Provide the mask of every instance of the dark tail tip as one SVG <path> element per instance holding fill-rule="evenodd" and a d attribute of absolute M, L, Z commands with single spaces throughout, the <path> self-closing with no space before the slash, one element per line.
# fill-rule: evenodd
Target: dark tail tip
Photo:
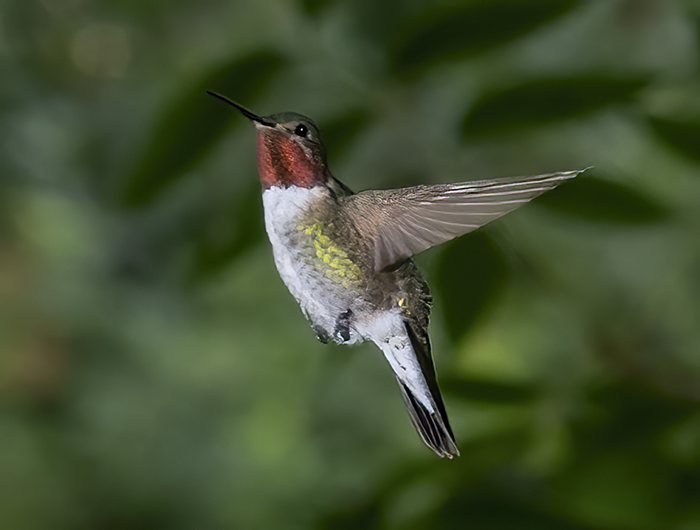
<path fill-rule="evenodd" d="M 460 454 L 450 427 L 446 419 L 442 418 L 439 412 L 430 412 L 424 405 L 419 402 L 408 388 L 401 381 L 397 379 L 399 383 L 406 406 L 413 424 L 425 444 L 433 450 L 438 456 L 451 458 Z"/>

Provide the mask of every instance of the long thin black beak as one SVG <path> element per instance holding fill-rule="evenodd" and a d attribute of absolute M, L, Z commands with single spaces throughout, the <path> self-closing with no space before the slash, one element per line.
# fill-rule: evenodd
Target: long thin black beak
<path fill-rule="evenodd" d="M 268 119 L 255 114 L 244 107 L 238 104 L 225 96 L 211 91 L 207 91 L 208 94 L 234 107 L 246 117 L 252 121 L 256 122 L 269 127 L 274 127 L 276 124 Z"/>

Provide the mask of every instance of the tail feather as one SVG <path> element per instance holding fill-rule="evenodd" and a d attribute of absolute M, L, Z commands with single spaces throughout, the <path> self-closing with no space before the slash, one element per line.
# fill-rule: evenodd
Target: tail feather
<path fill-rule="evenodd" d="M 438 384 L 437 377 L 431 353 L 431 348 L 429 339 L 426 332 L 423 329 L 423 334 L 419 336 L 414 327 L 408 320 L 404 325 L 412 347 L 421 369 L 424 378 L 429 390 L 432 400 L 437 408 L 437 410 L 450 437 L 454 440 L 454 435 L 448 420 L 447 414 Z"/>
<path fill-rule="evenodd" d="M 429 338 L 424 329 L 417 327 L 424 332 L 420 336 L 411 322 L 406 321 L 404 325 L 412 347 L 419 364 L 430 394 L 430 398 L 434 405 L 435 412 L 430 412 L 411 394 L 410 389 L 399 381 L 403 396 L 412 421 L 424 442 L 441 457 L 460 456 L 438 385 L 437 378 L 432 358 Z M 429 444 L 428 439 L 434 442 Z"/>
<path fill-rule="evenodd" d="M 438 456 L 451 458 L 454 456 L 459 456 L 459 451 L 457 447 L 446 416 L 443 418 L 441 414 L 435 412 L 431 412 L 416 399 L 408 387 L 397 378 L 397 380 L 401 389 L 403 398 L 413 424 L 425 444 L 433 450 Z"/>
<path fill-rule="evenodd" d="M 426 332 L 419 324 L 389 315 L 387 319 L 377 321 L 374 331 L 374 336 L 387 337 L 383 340 L 374 340 L 383 352 L 395 374 L 412 422 L 425 444 L 433 450 L 438 456 L 451 458 L 459 454 L 440 393 L 430 351 L 430 343 Z"/>

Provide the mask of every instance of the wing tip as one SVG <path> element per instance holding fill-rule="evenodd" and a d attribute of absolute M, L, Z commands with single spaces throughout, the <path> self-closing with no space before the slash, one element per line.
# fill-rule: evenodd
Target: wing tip
<path fill-rule="evenodd" d="M 517 183 L 519 181 L 525 183 L 529 182 L 532 183 L 539 183 L 545 181 L 550 181 L 553 187 L 557 186 L 560 182 L 574 178 L 583 173 L 593 168 L 593 166 L 589 166 L 585 168 L 574 170 L 553 172 L 526 177 L 517 177 L 511 178 L 507 177 L 503 179 L 493 179 L 496 180 L 513 180 Z"/>
<path fill-rule="evenodd" d="M 554 173 L 553 176 L 558 176 L 563 179 L 567 179 L 574 178 L 579 175 L 594 168 L 594 166 L 588 166 L 584 168 L 579 170 L 574 170 L 559 172 Z"/>

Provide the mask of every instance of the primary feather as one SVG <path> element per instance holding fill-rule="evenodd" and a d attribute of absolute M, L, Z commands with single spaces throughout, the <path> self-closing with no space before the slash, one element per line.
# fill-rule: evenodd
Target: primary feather
<path fill-rule="evenodd" d="M 358 212 L 354 217 L 359 230 L 373 240 L 374 270 L 381 270 L 436 245 L 472 231 L 505 214 L 563 182 L 578 175 L 582 171 L 571 171 L 540 175 L 533 177 L 517 177 L 472 181 L 453 184 L 423 185 L 393 190 L 370 190 L 346 197 L 343 204 L 351 212 Z M 373 211 L 372 217 L 359 214 L 365 211 Z"/>

